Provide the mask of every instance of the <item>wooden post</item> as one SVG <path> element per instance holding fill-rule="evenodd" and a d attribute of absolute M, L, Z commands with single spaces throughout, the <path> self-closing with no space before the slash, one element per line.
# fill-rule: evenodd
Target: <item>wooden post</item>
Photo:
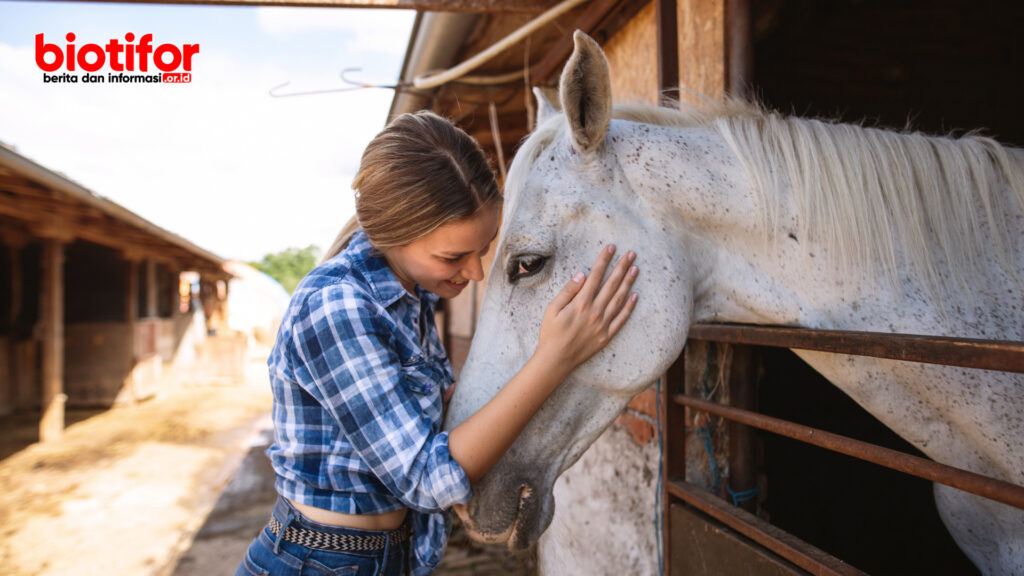
<path fill-rule="evenodd" d="M 12 334 L 20 316 L 23 301 L 22 294 L 23 286 L 21 256 L 21 252 L 22 245 L 15 245 L 13 244 L 8 246 L 11 269 L 10 285 L 11 297 L 9 304 L 10 319 L 9 323 L 8 332 Z"/>
<path fill-rule="evenodd" d="M 697 92 L 718 101 L 727 95 L 745 97 L 749 90 L 753 72 L 753 50 L 752 29 L 749 0 L 678 0 L 678 51 L 679 83 L 682 89 L 679 96 L 682 101 L 699 105 L 703 99 Z"/>
<path fill-rule="evenodd" d="M 750 0 L 727 0 L 725 8 L 726 27 L 725 31 L 726 61 L 726 90 L 732 96 L 740 98 L 747 98 L 751 89 L 750 83 L 753 79 L 753 37 L 751 15 Z"/>
<path fill-rule="evenodd" d="M 683 392 L 685 383 L 685 357 L 682 353 L 664 375 L 660 398 L 656 399 L 660 403 L 662 450 L 662 471 L 660 501 L 661 505 L 661 554 L 663 574 L 672 574 L 671 541 L 672 528 L 671 523 L 672 498 L 667 488 L 671 480 L 686 477 L 686 409 L 670 400 L 673 394 Z M 657 68 L 659 93 L 666 98 L 679 99 L 679 67 L 678 8 L 676 0 L 655 0 L 655 27 L 658 59 Z"/>
<path fill-rule="evenodd" d="M 685 478 L 686 472 L 686 408 L 670 400 L 673 395 L 684 392 L 685 378 L 685 351 L 677 359 L 665 374 L 660 396 L 662 448 L 662 486 L 661 491 L 662 543 L 663 574 L 671 574 L 671 536 L 672 531 L 671 522 L 672 498 L 667 487 L 671 480 Z"/>
<path fill-rule="evenodd" d="M 758 467 L 756 431 L 745 425 L 734 422 L 729 422 L 729 482 L 734 494 L 743 495 L 737 505 L 749 512 L 757 514 Z M 733 344 L 732 349 L 732 362 L 729 376 L 730 406 L 750 410 L 756 410 L 757 383 L 759 378 L 760 369 L 758 349 L 752 346 Z"/>
<path fill-rule="evenodd" d="M 41 305 L 42 309 L 43 336 L 42 357 L 42 412 L 39 431 L 40 441 L 46 442 L 60 438 L 64 429 L 64 408 L 67 397 L 64 393 L 64 283 L 63 267 L 64 259 L 64 241 L 54 238 L 45 238 L 43 249 L 43 273 Z"/>
<path fill-rule="evenodd" d="M 655 4 L 656 32 L 658 51 L 658 80 L 659 92 L 667 98 L 679 99 L 679 50 L 677 5 L 675 0 L 657 0 Z"/>
<path fill-rule="evenodd" d="M 158 316 L 157 306 L 158 300 L 158 291 L 156 272 L 156 261 L 152 259 L 146 259 L 146 318 L 154 318 Z"/>
<path fill-rule="evenodd" d="M 9 303 L 9 322 L 6 328 L 10 337 L 7 341 L 8 349 L 3 352 L 9 360 L 6 373 L 0 374 L 0 413 L 8 413 L 16 407 L 18 394 L 16 388 L 16 383 L 21 379 L 15 378 L 15 356 L 17 349 L 15 345 L 16 337 L 16 329 L 21 312 L 23 284 L 21 257 L 21 249 L 24 244 L 10 243 L 8 247 L 10 266 L 10 280 L 9 284 L 11 297 Z"/>
<path fill-rule="evenodd" d="M 667 69 L 676 61 L 679 91 L 676 95 L 681 102 L 699 105 L 708 97 L 719 101 L 727 95 L 745 97 L 752 77 L 753 59 L 749 0 L 658 0 L 659 50 L 664 51 L 676 50 L 674 54 L 660 54 L 659 76 L 662 90 L 671 89 L 672 71 Z M 665 479 L 680 477 L 699 484 L 709 481 L 710 471 L 703 460 L 714 456 L 728 471 L 737 466 L 743 490 L 756 481 L 756 470 L 751 455 L 752 440 L 745 429 L 719 429 L 715 454 L 707 455 L 699 437 L 690 411 L 667 404 L 666 409 Z M 690 341 L 674 369 L 685 374 L 678 377 L 685 382 L 675 384 L 689 394 L 704 395 L 698 386 L 702 379 L 724 377 L 721 388 L 715 391 L 715 398 L 729 402 L 733 385 L 727 377 L 733 366 L 727 357 L 720 360 L 711 354 L 709 342 Z M 670 498 L 667 491 L 663 491 L 665 520 L 664 553 L 666 574 L 671 574 Z M 756 363 L 745 350 L 736 368 L 738 377 L 748 385 L 751 373 L 756 374 Z M 754 389 L 752 385 L 740 391 L 739 405 L 748 405 L 754 401 L 749 396 Z M 688 439 L 685 435 L 685 426 L 694 425 L 693 433 Z M 737 461 L 730 460 L 729 453 L 744 453 Z"/>
<path fill-rule="evenodd" d="M 700 106 L 706 96 L 719 101 L 726 93 L 725 4 L 728 0 L 677 0 L 678 56 L 680 93 L 679 97 L 681 101 Z"/>
<path fill-rule="evenodd" d="M 130 351 L 127 357 L 128 361 L 125 381 L 122 386 L 131 391 L 131 398 L 137 398 L 135 387 L 134 371 L 138 356 L 139 345 L 138 338 L 138 330 L 137 326 L 139 301 L 138 294 L 138 278 L 139 262 L 138 258 L 126 255 L 127 265 L 127 276 L 125 302 L 125 322 L 128 330 L 130 346 Z"/>

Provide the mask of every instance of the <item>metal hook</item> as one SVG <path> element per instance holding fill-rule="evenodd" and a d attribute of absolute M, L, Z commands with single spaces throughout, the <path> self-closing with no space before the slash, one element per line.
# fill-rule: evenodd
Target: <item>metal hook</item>
<path fill-rule="evenodd" d="M 271 97 L 278 98 L 319 94 L 345 92 L 371 88 L 394 89 L 399 89 L 401 85 L 376 84 L 354 81 L 346 77 L 347 72 L 361 71 L 361 68 L 355 67 L 343 69 L 339 75 L 342 81 L 351 86 L 341 88 L 325 89 L 302 91 L 287 93 L 278 92 L 283 88 L 290 85 L 290 81 L 278 85 L 270 89 L 268 92 Z"/>

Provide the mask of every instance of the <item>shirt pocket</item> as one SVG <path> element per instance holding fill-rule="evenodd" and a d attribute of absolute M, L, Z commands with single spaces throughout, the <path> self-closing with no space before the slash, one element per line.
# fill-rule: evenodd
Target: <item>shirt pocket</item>
<path fill-rule="evenodd" d="M 407 388 L 420 395 L 429 394 L 438 389 L 442 383 L 442 377 L 432 365 L 428 358 L 419 355 L 411 358 L 402 363 L 401 370 L 401 381 Z"/>

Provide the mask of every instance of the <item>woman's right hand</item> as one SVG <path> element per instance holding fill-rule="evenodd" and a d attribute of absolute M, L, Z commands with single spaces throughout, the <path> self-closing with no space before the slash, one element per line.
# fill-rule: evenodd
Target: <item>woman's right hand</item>
<path fill-rule="evenodd" d="M 632 265 L 636 254 L 630 250 L 616 265 L 602 285 L 602 280 L 615 252 L 615 245 L 609 245 L 602 250 L 588 276 L 579 271 L 549 304 L 543 317 L 536 354 L 543 356 L 554 366 L 561 365 L 570 371 L 584 362 L 609 343 L 629 317 L 637 302 L 637 295 L 629 292 L 638 274 L 638 269 Z"/>

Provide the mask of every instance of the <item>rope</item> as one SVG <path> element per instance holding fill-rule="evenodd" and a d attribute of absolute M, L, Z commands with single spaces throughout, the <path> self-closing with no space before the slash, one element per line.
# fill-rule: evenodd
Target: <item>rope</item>
<path fill-rule="evenodd" d="M 716 422 L 711 415 L 706 415 L 706 424 L 699 425 L 695 430 L 707 455 L 712 478 L 712 484 L 708 490 L 714 494 L 718 494 L 723 486 L 721 469 L 715 456 L 713 437 L 715 432 Z M 709 377 L 712 371 L 712 355 L 717 356 L 716 344 L 710 341 L 706 360 L 706 364 L 701 379 L 704 399 L 711 400 L 724 381 L 724 371 L 720 365 L 714 387 L 709 388 Z M 758 490 L 756 486 L 750 490 L 735 492 L 726 482 L 724 488 L 726 492 L 731 498 L 733 505 L 737 506 L 741 503 L 752 500 L 758 496 Z M 722 366 L 728 364 L 729 349 L 727 348 L 722 355 Z"/>
<path fill-rule="evenodd" d="M 704 449 L 707 454 L 712 477 L 712 484 L 709 488 L 709 491 L 715 494 L 719 492 L 721 480 L 721 471 L 714 454 L 714 449 L 712 437 L 714 425 L 709 418 L 708 420 L 709 424 L 700 426 L 695 430 L 702 443 Z"/>
<path fill-rule="evenodd" d="M 748 490 L 739 492 L 735 492 L 727 486 L 726 488 L 729 495 L 732 497 L 733 505 L 738 506 L 739 504 L 756 498 L 758 491 L 758 487 Z"/>

